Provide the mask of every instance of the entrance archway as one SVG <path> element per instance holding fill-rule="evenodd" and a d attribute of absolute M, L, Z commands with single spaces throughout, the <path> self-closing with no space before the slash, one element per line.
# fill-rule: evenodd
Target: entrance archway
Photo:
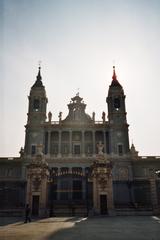
<path fill-rule="evenodd" d="M 105 194 L 101 194 L 100 197 L 100 212 L 103 216 L 104 215 L 108 213 L 107 200 L 107 195 Z"/>
<path fill-rule="evenodd" d="M 33 195 L 32 198 L 32 215 L 34 216 L 38 216 L 39 214 L 39 196 L 37 195 Z"/>
<path fill-rule="evenodd" d="M 89 210 L 90 206 L 92 203 L 92 186 L 88 180 L 88 173 L 85 168 L 85 171 L 82 171 L 82 168 L 78 167 L 75 167 L 71 169 L 63 168 L 61 168 L 59 172 L 58 169 L 53 169 L 50 176 L 51 178 L 49 190 L 49 195 L 48 193 L 49 198 L 50 216 L 55 215 L 80 215 L 78 214 L 84 215 L 88 215 Z"/>

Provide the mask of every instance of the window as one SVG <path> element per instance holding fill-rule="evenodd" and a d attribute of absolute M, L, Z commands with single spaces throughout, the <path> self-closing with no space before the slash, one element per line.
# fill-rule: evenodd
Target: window
<path fill-rule="evenodd" d="M 89 155 L 93 154 L 93 145 L 91 144 L 86 144 L 85 147 L 85 152 L 88 156 Z"/>
<path fill-rule="evenodd" d="M 40 106 L 40 101 L 38 99 L 34 99 L 33 106 L 34 110 L 37 111 L 39 110 Z"/>
<path fill-rule="evenodd" d="M 62 149 L 62 154 L 68 154 L 69 152 L 69 144 L 62 144 L 61 151 Z"/>
<path fill-rule="evenodd" d="M 58 153 L 58 144 L 53 144 L 51 147 L 51 153 L 57 155 Z"/>
<path fill-rule="evenodd" d="M 119 98 L 115 98 L 114 101 L 114 108 L 117 110 L 119 110 L 120 106 L 120 99 Z"/>
<path fill-rule="evenodd" d="M 37 146 L 33 145 L 31 147 L 31 154 L 34 155 L 35 155 L 36 151 L 36 147 Z"/>
<path fill-rule="evenodd" d="M 79 155 L 80 153 L 80 145 L 74 145 L 74 154 Z"/>
<path fill-rule="evenodd" d="M 124 145 L 120 144 L 118 146 L 118 153 L 121 157 L 123 154 L 123 146 Z"/>

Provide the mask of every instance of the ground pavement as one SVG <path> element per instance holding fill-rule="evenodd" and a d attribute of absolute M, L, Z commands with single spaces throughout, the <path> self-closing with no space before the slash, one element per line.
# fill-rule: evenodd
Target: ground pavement
<path fill-rule="evenodd" d="M 49 218 L 38 220 L 34 220 L 30 223 L 24 224 L 23 219 L 7 218 L 0 218 L 0 240 L 60 240 L 125 240 L 160 240 L 160 218 L 153 216 L 131 216 L 127 217 L 101 217 L 85 218 L 71 217 Z"/>

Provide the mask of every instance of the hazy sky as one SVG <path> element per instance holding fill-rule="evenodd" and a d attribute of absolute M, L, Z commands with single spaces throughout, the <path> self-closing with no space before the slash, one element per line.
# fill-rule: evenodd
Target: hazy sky
<path fill-rule="evenodd" d="M 0 156 L 18 156 L 20 147 L 24 146 L 25 126 L 27 119 L 29 89 L 35 81 L 38 70 L 38 61 L 42 60 L 42 75 L 48 98 L 48 104 L 47 111 L 52 111 L 53 120 L 58 120 L 58 113 L 62 110 L 64 119 L 68 112 L 67 105 L 72 97 L 76 94 L 78 89 L 87 106 L 86 112 L 91 115 L 94 110 L 96 114 L 96 120 L 101 120 L 102 111 L 107 112 L 106 98 L 112 78 L 112 66 L 115 62 L 118 79 L 123 86 L 126 96 L 126 107 L 129 126 L 130 144 L 133 141 L 140 155 L 160 155 L 160 40 L 160 0 L 151 0 L 46 0 L 0 0 L 0 19 L 1 39 L 0 62 L 0 133 Z"/>

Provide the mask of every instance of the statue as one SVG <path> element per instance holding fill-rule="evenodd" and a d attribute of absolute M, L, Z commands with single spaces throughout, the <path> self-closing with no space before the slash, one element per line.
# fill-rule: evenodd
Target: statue
<path fill-rule="evenodd" d="M 105 115 L 106 115 L 104 111 L 102 113 L 102 119 L 104 124 L 105 122 L 106 118 L 105 120 Z"/>
<path fill-rule="evenodd" d="M 62 119 L 62 112 L 59 112 L 58 118 L 59 116 L 59 121 L 63 120 Z"/>
<path fill-rule="evenodd" d="M 18 153 L 20 153 L 20 157 L 23 157 L 24 155 L 24 150 L 21 146 L 20 152 Z"/>
<path fill-rule="evenodd" d="M 41 144 L 37 144 L 37 155 L 43 155 L 43 145 Z"/>
<path fill-rule="evenodd" d="M 95 112 L 93 112 L 92 115 L 92 120 L 95 121 Z"/>
<path fill-rule="evenodd" d="M 98 154 L 103 155 L 103 152 L 104 144 L 102 144 L 101 140 L 97 145 L 98 150 Z"/>
<path fill-rule="evenodd" d="M 49 123 L 51 123 L 52 117 L 52 113 L 50 111 L 48 114 L 48 119 Z"/>

